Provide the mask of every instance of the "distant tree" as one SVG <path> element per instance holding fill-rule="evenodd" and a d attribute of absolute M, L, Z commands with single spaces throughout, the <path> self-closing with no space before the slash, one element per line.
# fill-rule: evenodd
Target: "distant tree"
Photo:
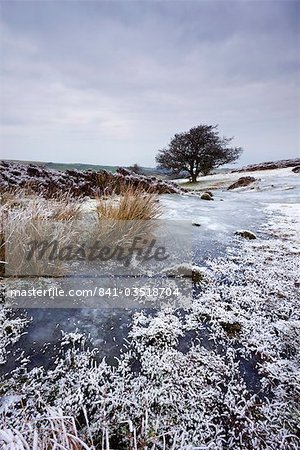
<path fill-rule="evenodd" d="M 201 125 L 192 128 L 188 131 L 177 134 L 172 138 L 168 147 L 160 150 L 156 158 L 159 168 L 166 169 L 171 169 L 173 173 L 177 173 L 184 171 L 189 173 L 192 182 L 196 182 L 197 178 L 199 174 L 208 175 L 211 170 L 222 165 L 236 161 L 242 153 L 242 147 L 227 147 L 233 138 L 220 137 L 216 126 L 208 125 Z"/>
<path fill-rule="evenodd" d="M 129 166 L 128 169 L 133 172 L 137 174 L 142 174 L 143 172 L 142 168 L 136 163 L 132 166 Z"/>

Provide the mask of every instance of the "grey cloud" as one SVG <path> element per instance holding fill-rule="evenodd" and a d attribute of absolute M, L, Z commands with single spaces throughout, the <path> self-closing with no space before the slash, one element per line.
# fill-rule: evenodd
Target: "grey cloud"
<path fill-rule="evenodd" d="M 295 156 L 299 148 L 299 64 L 298 49 L 299 29 L 294 16 L 299 6 L 292 2 L 96 2 L 11 2 L 3 5 L 1 33 L 4 37 L 1 99 L 3 104 L 1 116 L 3 147 L 12 154 L 24 154 L 25 159 L 84 161 L 107 164 L 128 164 L 135 161 L 149 165 L 153 164 L 156 150 L 166 144 L 172 134 L 201 122 L 218 123 L 223 134 L 236 136 L 236 143 L 245 147 L 244 162 L 281 157 Z"/>

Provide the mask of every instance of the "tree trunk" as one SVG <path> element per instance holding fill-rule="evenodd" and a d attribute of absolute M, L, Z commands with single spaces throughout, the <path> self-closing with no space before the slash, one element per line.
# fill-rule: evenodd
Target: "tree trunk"
<path fill-rule="evenodd" d="M 198 174 L 194 173 L 191 175 L 191 177 L 192 183 L 196 183 L 197 182 L 197 178 Z"/>

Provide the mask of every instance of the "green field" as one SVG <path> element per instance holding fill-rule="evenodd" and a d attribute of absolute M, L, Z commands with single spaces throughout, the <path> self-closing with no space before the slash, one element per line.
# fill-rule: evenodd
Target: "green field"
<path fill-rule="evenodd" d="M 98 165 L 79 163 L 58 163 L 48 162 L 42 164 L 51 169 L 63 171 L 70 169 L 76 169 L 81 171 L 90 170 L 97 171 L 102 170 L 106 170 L 115 173 L 118 167 L 119 166 L 108 166 Z"/>
<path fill-rule="evenodd" d="M 70 169 L 74 169 L 82 171 L 88 170 L 97 171 L 102 170 L 106 170 L 115 173 L 118 168 L 124 166 L 114 166 L 100 165 L 81 163 L 61 163 L 49 162 L 21 160 L 4 160 L 4 161 L 21 164 L 34 164 L 40 166 L 44 166 L 50 169 L 56 170 L 63 171 Z M 144 173 L 151 174 L 155 173 L 155 169 L 147 167 L 141 167 Z"/>

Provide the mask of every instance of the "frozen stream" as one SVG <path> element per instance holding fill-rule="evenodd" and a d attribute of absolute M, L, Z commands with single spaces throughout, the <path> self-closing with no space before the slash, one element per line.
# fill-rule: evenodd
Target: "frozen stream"
<path fill-rule="evenodd" d="M 214 190 L 214 201 L 203 201 L 196 197 L 182 197 L 175 195 L 163 196 L 161 200 L 165 210 L 163 217 L 176 220 L 186 220 L 199 225 L 193 229 L 193 243 L 194 259 L 197 264 L 204 265 L 206 257 L 215 257 L 225 252 L 228 245 L 232 246 L 236 245 L 237 241 L 234 236 L 234 232 L 239 229 L 246 229 L 254 232 L 259 235 L 260 226 L 265 222 L 268 204 L 280 208 L 286 205 L 299 205 L 300 191 L 300 177 L 289 169 L 271 171 L 275 174 L 265 174 L 261 172 L 262 178 L 254 189 L 250 188 L 230 191 L 224 190 Z"/>

